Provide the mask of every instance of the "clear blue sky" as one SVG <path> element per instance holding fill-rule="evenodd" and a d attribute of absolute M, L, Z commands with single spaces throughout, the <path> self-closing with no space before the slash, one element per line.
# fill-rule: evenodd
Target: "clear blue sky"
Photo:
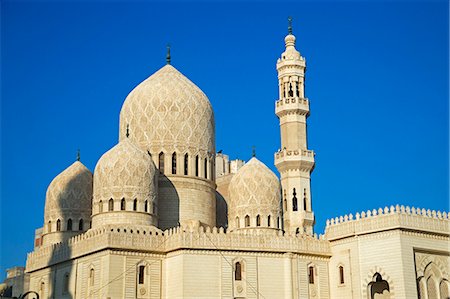
<path fill-rule="evenodd" d="M 278 96 L 276 60 L 283 50 L 288 14 L 293 16 L 297 47 L 307 60 L 306 96 L 310 99 L 311 115 L 308 120 L 309 148 L 316 151 L 316 168 L 312 176 L 313 206 L 316 217 L 316 232 L 323 232 L 326 218 L 398 203 L 448 211 L 449 179 L 448 30 L 448 1 L 357 2 L 235 2 L 231 4 L 202 2 L 170 2 L 166 3 L 89 1 L 68 3 L 1 1 L 1 237 L 0 278 L 6 268 L 25 264 L 26 253 L 32 251 L 34 229 L 42 226 L 46 188 L 52 179 L 75 160 L 77 148 L 81 149 L 81 161 L 92 171 L 100 156 L 117 142 L 119 111 L 126 96 L 134 87 L 165 64 L 166 43 L 172 43 L 172 64 L 201 88 L 208 96 L 215 110 L 217 147 L 234 158 L 250 159 L 252 145 L 256 145 L 257 157 L 278 174 L 273 164 L 273 153 L 280 147 L 278 120 L 274 113 L 274 103 Z"/>

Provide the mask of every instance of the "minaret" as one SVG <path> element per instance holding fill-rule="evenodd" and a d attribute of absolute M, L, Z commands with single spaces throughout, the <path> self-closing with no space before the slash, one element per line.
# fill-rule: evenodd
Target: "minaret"
<path fill-rule="evenodd" d="M 310 176 L 315 166 L 314 157 L 314 152 L 307 149 L 307 127 L 306 120 L 309 115 L 309 102 L 304 93 L 306 61 L 295 48 L 296 39 L 292 32 L 291 18 L 289 18 L 288 34 L 285 38 L 285 50 L 277 61 L 277 68 L 279 84 L 279 98 L 276 102 L 275 112 L 280 121 L 281 149 L 275 153 L 275 165 L 280 173 L 281 177 L 283 209 L 284 225 L 284 231 L 313 234 L 313 226 L 315 222 L 311 199 Z"/>

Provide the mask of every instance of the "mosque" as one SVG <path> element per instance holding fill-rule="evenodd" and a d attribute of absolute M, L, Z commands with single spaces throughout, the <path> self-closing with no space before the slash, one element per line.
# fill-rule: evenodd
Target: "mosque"
<path fill-rule="evenodd" d="M 124 101 L 120 114 L 119 142 L 101 157 L 92 173 L 78 160 L 54 178 L 47 189 L 43 226 L 36 231 L 34 251 L 28 254 L 25 271 L 26 285 L 20 292 L 30 290 L 39 294 L 39 298 L 108 299 L 137 298 L 141 299 L 166 298 L 333 298 L 351 299 L 410 298 L 433 299 L 450 298 L 449 266 L 450 262 L 450 226 L 448 213 L 405 206 L 376 207 L 372 210 L 341 216 L 327 221 L 324 235 L 317 236 L 314 232 L 315 216 L 312 203 L 310 177 L 315 165 L 315 152 L 308 148 L 306 124 L 310 112 L 309 101 L 304 92 L 306 61 L 296 48 L 291 24 L 284 42 L 286 47 L 276 62 L 278 81 L 279 97 L 274 106 L 280 127 L 280 150 L 274 153 L 274 163 L 280 174 L 280 178 L 254 156 L 249 161 L 231 160 L 222 152 L 216 153 L 214 111 L 206 95 L 170 63 L 170 51 L 167 58 L 167 64 L 134 88 Z"/>

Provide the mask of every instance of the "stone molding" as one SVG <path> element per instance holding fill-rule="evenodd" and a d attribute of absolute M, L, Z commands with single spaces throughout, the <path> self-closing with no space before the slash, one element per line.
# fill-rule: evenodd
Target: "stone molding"
<path fill-rule="evenodd" d="M 429 233 L 448 237 L 450 234 L 450 229 L 449 214 L 446 212 L 428 210 L 400 205 L 370 210 L 360 213 L 356 213 L 355 217 L 351 214 L 327 220 L 326 224 L 325 235 L 328 240 L 335 240 L 356 235 L 378 232 L 385 230 L 398 229 L 402 229 Z"/>
<path fill-rule="evenodd" d="M 65 242 L 42 247 L 28 254 L 26 268 L 29 273 L 52 265 L 107 249 L 114 249 L 127 250 L 157 254 L 165 254 L 182 249 L 196 250 L 235 251 L 270 253 L 283 253 L 290 252 L 303 255 L 319 256 L 329 258 L 331 254 L 329 243 L 321 237 L 305 235 L 285 234 L 281 231 L 264 234 L 259 234 L 251 232 L 239 233 L 226 233 L 223 228 L 208 228 L 179 227 L 170 229 L 163 232 L 156 227 L 146 226 L 118 226 L 110 225 L 96 229 L 92 229 L 83 234 L 74 237 Z"/>

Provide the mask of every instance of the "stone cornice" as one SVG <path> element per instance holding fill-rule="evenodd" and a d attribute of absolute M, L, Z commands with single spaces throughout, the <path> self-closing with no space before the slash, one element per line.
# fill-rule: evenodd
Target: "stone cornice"
<path fill-rule="evenodd" d="M 141 227 L 137 228 L 119 228 L 115 226 L 105 226 L 85 233 L 72 238 L 66 242 L 40 248 L 28 254 L 26 270 L 31 272 L 65 261 L 83 256 L 106 249 L 115 249 L 127 251 L 144 252 L 150 254 L 165 254 L 179 250 L 208 250 L 256 252 L 265 253 L 283 253 L 290 252 L 298 254 L 327 257 L 331 256 L 328 242 L 315 236 L 301 235 L 292 235 L 284 234 L 280 231 L 266 234 L 248 233 L 225 233 L 223 228 L 218 229 L 188 228 L 184 230 L 178 227 L 161 233 L 158 229 L 150 227 L 146 230 Z"/>
<path fill-rule="evenodd" d="M 361 235 L 396 229 L 407 231 L 423 233 L 430 235 L 442 236 L 448 238 L 450 235 L 450 224 L 448 214 L 429 210 L 406 207 L 397 205 L 397 206 L 386 207 L 383 209 L 373 210 L 356 214 L 354 219 L 352 214 L 347 215 L 335 218 L 327 221 L 326 231 L 325 235 L 328 240 L 332 241 L 357 235 Z"/>

